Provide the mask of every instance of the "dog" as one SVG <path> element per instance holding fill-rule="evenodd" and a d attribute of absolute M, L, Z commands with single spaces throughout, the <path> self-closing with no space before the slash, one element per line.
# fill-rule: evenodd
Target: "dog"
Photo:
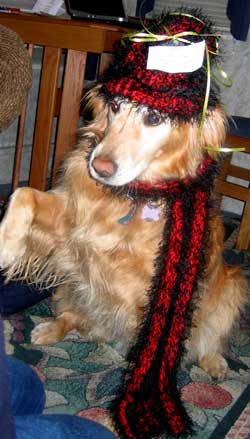
<path fill-rule="evenodd" d="M 141 321 L 143 312 L 149 300 L 147 294 L 154 269 L 154 263 L 163 230 L 162 206 L 158 202 L 157 209 L 158 218 L 148 221 L 143 218 L 144 205 L 136 205 L 131 197 L 119 196 L 107 188 L 119 187 L 135 180 L 151 181 L 164 178 L 181 180 L 195 175 L 205 153 L 203 148 L 206 144 L 215 147 L 223 142 L 225 136 L 226 116 L 220 104 L 207 114 L 202 132 L 199 137 L 199 124 L 195 122 L 177 123 L 162 117 L 160 113 L 142 105 L 138 108 L 133 102 L 114 98 L 108 102 L 102 99 L 97 85 L 88 95 L 88 106 L 93 112 L 93 120 L 80 130 L 80 139 L 78 145 L 65 160 L 56 187 L 46 193 L 28 187 L 18 188 L 12 195 L 0 229 L 0 264 L 8 279 L 19 277 L 35 284 L 55 287 L 53 298 L 56 318 L 37 325 L 32 332 L 32 343 L 37 345 L 55 343 L 63 339 L 68 332 L 75 329 L 92 340 L 104 341 L 119 340 L 125 344 L 132 340 Z M 238 267 L 227 267 L 223 261 L 223 228 L 219 213 L 211 206 L 209 241 L 204 279 L 199 282 L 190 335 L 186 343 L 188 356 L 213 377 L 224 379 L 228 366 L 223 354 L 225 344 L 246 302 L 246 284 Z"/>

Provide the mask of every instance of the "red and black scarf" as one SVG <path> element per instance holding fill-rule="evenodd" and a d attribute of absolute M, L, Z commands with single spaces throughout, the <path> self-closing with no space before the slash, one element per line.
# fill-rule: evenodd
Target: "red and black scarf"
<path fill-rule="evenodd" d="M 208 234 L 210 196 L 215 174 L 215 162 L 206 156 L 195 177 L 177 181 L 162 181 L 149 184 L 145 182 L 134 182 L 128 185 L 123 193 L 134 196 L 135 201 L 147 202 L 160 200 L 165 202 L 165 223 L 162 241 L 155 263 L 155 271 L 149 293 L 149 302 L 136 344 L 128 354 L 128 368 L 125 374 L 120 393 L 112 407 L 113 417 L 116 429 L 122 439 L 151 439 L 164 433 L 171 436 L 186 435 L 192 431 L 192 423 L 181 401 L 176 375 L 183 349 L 183 343 L 192 315 L 191 308 L 198 280 L 202 275 L 205 265 L 204 256 Z M 212 24 L 200 11 L 181 9 L 176 13 L 169 12 L 149 23 L 145 23 L 143 30 L 152 35 L 167 37 L 161 42 L 157 38 L 150 42 L 134 40 L 129 33 L 116 47 L 114 61 L 103 75 L 101 82 L 100 95 L 107 102 L 119 99 L 131 102 L 139 107 L 146 106 L 152 110 L 157 110 L 161 115 L 174 123 L 191 122 L 201 123 L 208 80 L 207 59 L 212 62 L 216 58 L 218 42 L 213 30 Z M 147 62 L 150 46 L 159 45 L 173 45 L 167 38 L 184 34 L 185 42 L 179 40 L 177 44 L 185 44 L 205 40 L 209 56 L 204 58 L 203 66 L 193 72 L 175 73 L 147 69 Z M 219 104 L 218 88 L 211 77 L 211 84 L 206 108 L 211 111 Z"/>
<path fill-rule="evenodd" d="M 141 182 L 135 183 L 129 186 L 129 191 L 134 190 L 136 197 L 145 200 L 165 200 L 166 210 L 166 218 L 162 241 L 155 263 L 155 271 L 149 293 L 149 304 L 145 312 L 145 318 L 139 331 L 137 341 L 128 354 L 128 368 L 125 374 L 120 393 L 113 403 L 112 408 L 113 417 L 116 429 L 122 439 L 150 439 L 164 433 L 173 436 L 186 435 L 192 431 L 192 423 L 183 405 L 177 385 L 176 373 L 184 350 L 183 342 L 187 335 L 187 329 L 190 325 L 191 313 L 191 304 L 197 285 L 198 279 L 203 275 L 205 264 L 204 257 L 207 242 L 210 200 L 210 196 L 216 172 L 216 163 L 207 156 L 199 169 L 195 178 L 188 178 L 184 180 L 157 182 L 153 185 Z"/>

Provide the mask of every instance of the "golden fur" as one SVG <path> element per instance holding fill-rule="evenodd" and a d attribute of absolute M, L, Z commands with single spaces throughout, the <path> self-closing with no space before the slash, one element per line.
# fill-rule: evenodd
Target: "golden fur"
<path fill-rule="evenodd" d="M 137 209 L 129 224 L 123 226 L 117 221 L 129 212 L 132 203 L 129 199 L 114 196 L 100 184 L 122 185 L 134 179 L 182 178 L 195 174 L 204 153 L 203 146 L 216 147 L 222 143 L 225 133 L 225 116 L 220 106 L 207 116 L 201 137 L 197 123 L 174 124 L 167 121 L 149 119 L 153 115 L 145 108 L 138 109 L 134 104 L 115 101 L 109 105 L 100 100 L 97 87 L 88 96 L 88 105 L 93 109 L 94 119 L 82 132 L 79 144 L 66 160 L 57 185 L 53 190 L 44 193 L 30 188 L 20 188 L 12 195 L 8 209 L 0 228 L 0 264 L 6 271 L 7 278 L 20 277 L 37 284 L 58 286 L 53 297 L 56 306 L 56 319 L 38 325 L 33 331 L 32 338 L 34 344 L 54 343 L 62 339 L 69 330 L 76 329 L 93 339 L 102 340 L 121 339 L 126 345 L 133 336 L 140 321 L 142 309 L 147 303 L 147 292 L 153 272 L 154 261 L 163 230 L 163 221 L 148 222 L 141 219 L 141 207 Z M 190 338 L 187 342 L 188 354 L 213 376 L 223 378 L 227 372 L 227 363 L 222 356 L 223 346 L 246 301 L 246 286 L 238 268 L 225 266 L 222 259 L 223 243 L 223 228 L 218 215 L 213 211 L 205 277 L 199 285 Z M 90 144 L 89 169 L 86 158 Z"/>

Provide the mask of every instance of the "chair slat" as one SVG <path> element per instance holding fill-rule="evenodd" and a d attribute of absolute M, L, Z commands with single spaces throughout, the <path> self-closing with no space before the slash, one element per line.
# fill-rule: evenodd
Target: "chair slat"
<path fill-rule="evenodd" d="M 23 147 L 24 142 L 25 126 L 27 111 L 27 98 L 20 116 L 19 121 L 17 133 L 17 141 L 16 145 L 14 163 L 13 167 L 12 180 L 12 184 L 11 186 L 12 192 L 17 188 L 19 183 L 22 157 Z M 32 59 L 34 46 L 30 43 L 27 48 L 29 53 Z"/>
<path fill-rule="evenodd" d="M 27 109 L 27 101 L 24 105 L 22 112 L 19 118 L 18 128 L 17 135 L 17 141 L 15 151 L 14 163 L 13 167 L 12 180 L 11 188 L 12 192 L 17 188 L 19 183 L 20 177 L 21 164 L 23 148 L 24 138 L 25 129 L 25 125 Z"/>
<path fill-rule="evenodd" d="M 245 202 L 245 204 L 241 222 L 238 236 L 236 246 L 236 248 L 243 250 L 249 250 L 250 236 L 250 200 L 249 200 Z"/>
<path fill-rule="evenodd" d="M 36 120 L 35 125 L 35 132 L 33 146 L 29 184 L 32 187 L 41 190 L 45 190 L 46 186 L 50 148 L 55 107 L 55 103 L 57 98 L 57 86 L 61 52 L 60 48 L 45 47 L 43 60 L 39 94 Z"/>
<path fill-rule="evenodd" d="M 228 167 L 227 171 L 227 175 L 235 177 L 243 180 L 250 181 L 250 169 L 245 168 L 235 165 L 230 164 Z"/>
<path fill-rule="evenodd" d="M 215 187 L 216 191 L 220 193 L 229 197 L 244 201 L 250 200 L 250 192 L 249 188 L 237 185 L 234 183 L 218 180 Z"/>
<path fill-rule="evenodd" d="M 75 138 L 79 122 L 80 112 L 80 104 L 83 92 L 83 85 L 86 63 L 87 53 L 73 50 L 68 50 L 65 69 L 61 100 L 61 104 L 58 125 L 57 135 L 53 167 L 53 182 L 55 179 L 56 173 L 64 156 L 72 147 L 75 141 Z"/>
<path fill-rule="evenodd" d="M 246 153 L 250 153 L 250 138 L 241 137 L 229 134 L 226 139 L 226 144 L 233 148 L 236 147 L 241 147 L 245 148 L 245 151 Z"/>
<path fill-rule="evenodd" d="M 105 52 L 101 54 L 100 58 L 99 69 L 98 76 L 101 76 L 108 66 L 109 66 L 113 59 L 113 55 L 111 53 L 107 53 Z"/>

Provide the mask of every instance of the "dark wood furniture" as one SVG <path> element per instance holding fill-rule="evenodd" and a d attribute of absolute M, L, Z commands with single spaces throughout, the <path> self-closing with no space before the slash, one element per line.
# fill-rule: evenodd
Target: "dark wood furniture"
<path fill-rule="evenodd" d="M 217 182 L 216 188 L 218 193 L 241 201 L 244 203 L 243 212 L 241 216 L 241 220 L 236 245 L 237 250 L 250 250 L 250 169 L 248 169 L 239 165 L 232 164 L 232 154 L 228 154 L 225 159 Z M 226 144 L 233 148 L 245 148 L 244 154 L 250 154 L 250 138 L 244 137 L 230 133 L 230 131 L 226 138 Z M 237 179 L 246 181 L 246 187 L 239 184 Z M 233 177 L 237 180 L 233 180 L 228 177 Z M 250 130 L 250 119 L 249 121 L 249 132 Z"/>
<path fill-rule="evenodd" d="M 34 46 L 42 46 L 43 53 L 39 89 L 37 96 L 36 112 L 29 180 L 29 185 L 40 190 L 46 190 L 48 179 L 48 170 L 51 153 L 52 135 L 54 130 L 57 134 L 53 140 L 53 160 L 50 172 L 50 180 L 54 179 L 59 166 L 64 156 L 72 147 L 74 143 L 79 121 L 80 105 L 83 93 L 87 58 L 88 53 L 100 54 L 99 71 L 101 71 L 109 55 L 112 51 L 114 41 L 120 38 L 125 31 L 115 26 L 103 25 L 87 22 L 24 14 L 12 14 L 0 13 L 0 24 L 9 27 L 18 33 L 27 45 L 32 56 Z M 20 120 L 17 137 L 15 160 L 13 171 L 12 191 L 18 186 L 20 177 L 20 168 L 22 156 L 26 114 L 26 109 L 24 107 Z M 59 85 L 59 74 L 63 79 Z"/>

